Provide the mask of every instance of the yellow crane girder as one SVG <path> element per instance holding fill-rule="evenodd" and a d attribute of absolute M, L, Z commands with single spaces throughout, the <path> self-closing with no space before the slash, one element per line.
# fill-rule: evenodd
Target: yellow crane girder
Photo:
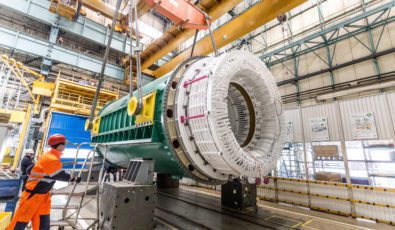
<path fill-rule="evenodd" d="M 142 70 L 146 70 L 150 66 L 173 50 L 186 41 L 194 35 L 195 31 L 194 29 L 188 29 L 180 30 L 180 28 L 173 26 L 159 38 L 150 45 L 143 51 L 141 55 L 142 59 Z M 212 21 L 216 20 L 233 8 L 243 1 L 241 0 L 224 0 L 220 1 L 210 0 L 203 0 L 198 6 L 209 15 Z M 166 38 L 170 36 L 170 39 Z"/>
<path fill-rule="evenodd" d="M 277 17 L 277 16 L 289 11 L 307 1 L 308 0 L 271 0 L 269 1 L 261 1 L 246 11 L 242 14 L 216 30 L 213 33 L 217 47 L 220 48 L 230 43 L 270 21 Z M 191 47 L 184 51 L 154 71 L 154 77 L 160 77 L 173 70 L 177 65 L 190 56 L 191 51 Z M 207 55 L 213 52 L 213 48 L 211 42 L 210 37 L 206 36 L 195 44 L 194 55 L 197 56 Z"/>

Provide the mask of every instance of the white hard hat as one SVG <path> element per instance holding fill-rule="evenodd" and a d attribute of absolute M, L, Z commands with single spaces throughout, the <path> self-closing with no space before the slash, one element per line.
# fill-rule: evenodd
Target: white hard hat
<path fill-rule="evenodd" d="M 35 153 L 33 149 L 26 149 L 25 151 L 26 155 L 27 153 L 34 154 Z"/>

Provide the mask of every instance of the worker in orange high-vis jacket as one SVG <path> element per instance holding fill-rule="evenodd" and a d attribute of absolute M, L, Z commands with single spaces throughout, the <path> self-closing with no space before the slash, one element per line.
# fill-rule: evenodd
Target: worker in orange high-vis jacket
<path fill-rule="evenodd" d="M 22 194 L 18 207 L 10 224 L 6 230 L 23 230 L 31 220 L 32 224 L 32 230 L 49 230 L 50 228 L 51 190 L 56 180 L 75 182 L 79 183 L 81 179 L 80 177 L 75 177 L 71 178 L 70 174 L 66 173 L 62 168 L 62 164 L 60 158 L 63 153 L 67 141 L 64 135 L 59 134 L 55 134 L 48 139 L 48 143 L 51 148 L 48 152 L 44 153 L 41 158 L 36 164 L 28 169 L 28 175 L 29 175 L 25 190 Z"/>

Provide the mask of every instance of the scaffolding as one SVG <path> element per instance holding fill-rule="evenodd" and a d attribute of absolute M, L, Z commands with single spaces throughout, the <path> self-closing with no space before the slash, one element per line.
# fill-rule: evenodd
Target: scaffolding
<path fill-rule="evenodd" d="M 55 83 L 55 88 L 53 97 L 50 105 L 51 111 L 55 111 L 87 116 L 90 112 L 91 107 L 96 90 L 97 80 L 86 77 L 87 78 L 73 76 L 69 78 L 62 77 L 62 73 L 63 72 L 59 71 Z M 107 103 L 114 100 L 118 99 L 119 95 L 119 87 L 117 88 L 112 85 L 107 84 L 101 89 L 96 109 L 95 114 Z"/>

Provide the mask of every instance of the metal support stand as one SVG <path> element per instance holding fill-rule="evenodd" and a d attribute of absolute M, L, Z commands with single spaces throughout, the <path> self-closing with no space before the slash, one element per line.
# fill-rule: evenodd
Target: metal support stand
<path fill-rule="evenodd" d="M 131 160 L 129 164 L 128 168 L 122 181 L 114 182 L 105 182 L 103 188 L 100 201 L 100 224 L 99 229 L 111 229 L 128 230 L 135 229 L 144 230 L 153 229 L 154 225 L 154 211 L 156 204 L 156 188 L 152 181 L 154 164 L 153 160 L 139 159 L 141 160 Z"/>
<path fill-rule="evenodd" d="M 257 188 L 255 183 L 253 184 L 247 182 L 249 181 L 242 181 L 237 178 L 233 179 L 233 180 L 226 183 L 221 186 L 221 200 L 222 206 L 244 212 L 252 212 L 250 211 L 257 212 Z"/>

